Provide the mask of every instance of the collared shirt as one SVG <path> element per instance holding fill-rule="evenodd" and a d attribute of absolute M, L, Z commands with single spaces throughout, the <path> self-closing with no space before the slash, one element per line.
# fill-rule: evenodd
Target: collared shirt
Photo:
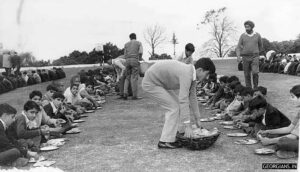
<path fill-rule="evenodd" d="M 54 114 L 57 114 L 58 109 L 56 107 L 52 101 L 51 100 L 50 104 L 53 110 Z"/>
<path fill-rule="evenodd" d="M 7 127 L 5 123 L 1 118 L 0 121 L 3 125 L 5 131 L 7 128 Z"/>
<path fill-rule="evenodd" d="M 196 70 L 194 64 L 193 67 L 193 81 L 196 81 Z"/>
<path fill-rule="evenodd" d="M 185 52 L 182 53 L 182 54 L 176 57 L 176 61 L 177 60 L 186 64 L 193 64 L 193 59 L 192 55 L 188 57 L 187 57 Z"/>
<path fill-rule="evenodd" d="M 33 121 L 30 121 L 24 111 L 23 110 L 21 114 L 24 116 L 26 123 L 26 125 L 28 129 L 35 129 L 39 127 L 36 120 L 38 119 L 34 119 Z"/>
<path fill-rule="evenodd" d="M 266 125 L 265 121 L 266 109 L 263 115 L 262 124 L 265 125 Z"/>

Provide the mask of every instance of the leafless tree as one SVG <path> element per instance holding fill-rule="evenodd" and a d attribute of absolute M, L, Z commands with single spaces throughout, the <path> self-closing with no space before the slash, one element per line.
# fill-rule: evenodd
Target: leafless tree
<path fill-rule="evenodd" d="M 174 48 L 174 52 L 173 54 L 175 57 L 176 53 L 176 44 L 178 44 L 178 40 L 174 32 L 172 38 L 171 43 L 172 43 Z"/>
<path fill-rule="evenodd" d="M 151 48 L 151 53 L 149 52 L 151 56 L 154 56 L 155 54 L 155 48 L 159 45 L 163 43 L 166 39 L 165 33 L 165 29 L 157 24 L 152 26 L 147 27 L 144 33 L 144 38 L 146 42 Z"/>
<path fill-rule="evenodd" d="M 204 52 L 205 51 L 209 51 L 216 55 L 218 57 L 225 57 L 234 47 L 234 42 L 236 42 L 236 28 L 231 20 L 225 14 L 226 7 L 224 7 L 217 10 L 213 10 L 207 11 L 203 20 L 201 24 L 205 25 L 209 25 L 210 29 L 211 39 L 204 44 L 205 48 Z"/>

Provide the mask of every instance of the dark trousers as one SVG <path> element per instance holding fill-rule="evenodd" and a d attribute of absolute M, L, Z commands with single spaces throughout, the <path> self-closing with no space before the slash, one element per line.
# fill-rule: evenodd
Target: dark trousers
<path fill-rule="evenodd" d="M 133 97 L 137 97 L 138 87 L 139 69 L 140 64 L 138 60 L 139 59 L 133 58 L 130 58 L 126 59 L 126 69 L 125 74 L 126 78 L 124 84 L 124 95 L 128 95 L 129 85 L 129 81 L 131 84 L 131 85 Z"/>
<path fill-rule="evenodd" d="M 280 141 L 277 144 L 277 149 L 282 150 L 289 151 L 298 152 L 299 147 L 299 143 L 298 139 L 292 139 L 285 137 L 282 138 L 278 140 Z"/>
<path fill-rule="evenodd" d="M 258 88 L 259 74 L 258 76 L 259 70 L 259 56 L 251 56 L 249 57 L 243 57 L 243 66 L 245 81 L 246 87 L 252 87 L 251 75 L 252 73 L 253 83 L 254 88 Z"/>
<path fill-rule="evenodd" d="M 121 75 L 119 82 L 118 81 L 118 86 L 120 94 L 120 96 L 123 96 L 124 94 L 124 88 L 126 77 L 125 72 L 122 77 Z M 132 91 L 131 84 L 129 81 L 128 92 L 128 96 L 131 96 L 132 95 Z"/>
<path fill-rule="evenodd" d="M 14 149 L 10 149 L 0 153 L 0 163 L 1 165 L 5 165 L 9 163 L 11 163 L 20 157 L 21 155 L 20 151 L 16 148 L 12 148 Z"/>

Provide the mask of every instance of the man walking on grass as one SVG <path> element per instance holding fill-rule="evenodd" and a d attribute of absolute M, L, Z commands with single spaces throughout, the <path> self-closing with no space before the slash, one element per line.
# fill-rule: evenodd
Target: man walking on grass
<path fill-rule="evenodd" d="M 246 87 L 252 87 L 251 74 L 252 72 L 253 84 L 254 88 L 257 88 L 259 80 L 259 54 L 262 50 L 263 48 L 262 41 L 261 37 L 259 33 L 253 31 L 254 26 L 255 26 L 253 22 L 251 21 L 246 21 L 244 24 L 246 32 L 241 35 L 236 49 L 237 57 L 238 62 L 243 61 L 243 67 Z"/>

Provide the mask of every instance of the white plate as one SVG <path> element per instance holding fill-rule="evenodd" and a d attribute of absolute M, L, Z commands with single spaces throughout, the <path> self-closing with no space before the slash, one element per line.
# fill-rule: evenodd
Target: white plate
<path fill-rule="evenodd" d="M 235 144 L 246 145 L 250 145 L 258 143 L 258 141 L 254 139 L 240 139 L 242 140 L 238 140 L 234 142 Z"/>
<path fill-rule="evenodd" d="M 233 126 L 223 126 L 224 129 L 229 129 L 234 130 L 239 129 L 237 127 Z"/>
<path fill-rule="evenodd" d="M 103 107 L 99 106 L 95 109 L 103 109 L 101 108 Z"/>
<path fill-rule="evenodd" d="M 88 117 L 88 115 L 80 115 L 81 118 Z"/>
<path fill-rule="evenodd" d="M 264 155 L 271 154 L 275 153 L 275 150 L 267 148 L 258 148 L 260 149 L 255 149 L 255 153 L 258 154 Z"/>
<path fill-rule="evenodd" d="M 50 151 L 59 149 L 59 147 L 55 146 L 48 146 L 40 148 L 41 151 Z"/>
<path fill-rule="evenodd" d="M 81 130 L 77 128 L 74 128 L 66 132 L 66 134 L 76 134 L 81 132 Z"/>
<path fill-rule="evenodd" d="M 78 120 L 74 120 L 73 123 L 81 123 L 86 121 L 80 119 Z"/>
<path fill-rule="evenodd" d="M 63 119 L 56 119 L 60 122 L 59 123 L 63 124 L 67 122 Z"/>
<path fill-rule="evenodd" d="M 202 122 L 210 122 L 215 120 L 213 117 L 211 118 L 203 118 L 199 120 Z"/>
<path fill-rule="evenodd" d="M 54 140 L 48 140 L 47 143 L 48 145 L 55 146 L 61 146 L 65 144 L 65 142 L 63 141 L 56 140 L 52 139 Z"/>
<path fill-rule="evenodd" d="M 33 167 L 48 167 L 56 163 L 54 162 L 56 161 L 40 161 L 42 162 L 38 162 L 34 164 L 33 163 Z"/>
<path fill-rule="evenodd" d="M 84 112 L 88 113 L 92 113 L 96 111 L 94 110 L 87 110 Z"/>
<path fill-rule="evenodd" d="M 227 136 L 232 137 L 244 137 L 248 135 L 249 134 L 243 133 L 228 133 Z"/>
<path fill-rule="evenodd" d="M 232 121 L 222 121 L 220 122 L 219 123 L 219 124 L 224 125 L 233 125 L 235 123 Z"/>

